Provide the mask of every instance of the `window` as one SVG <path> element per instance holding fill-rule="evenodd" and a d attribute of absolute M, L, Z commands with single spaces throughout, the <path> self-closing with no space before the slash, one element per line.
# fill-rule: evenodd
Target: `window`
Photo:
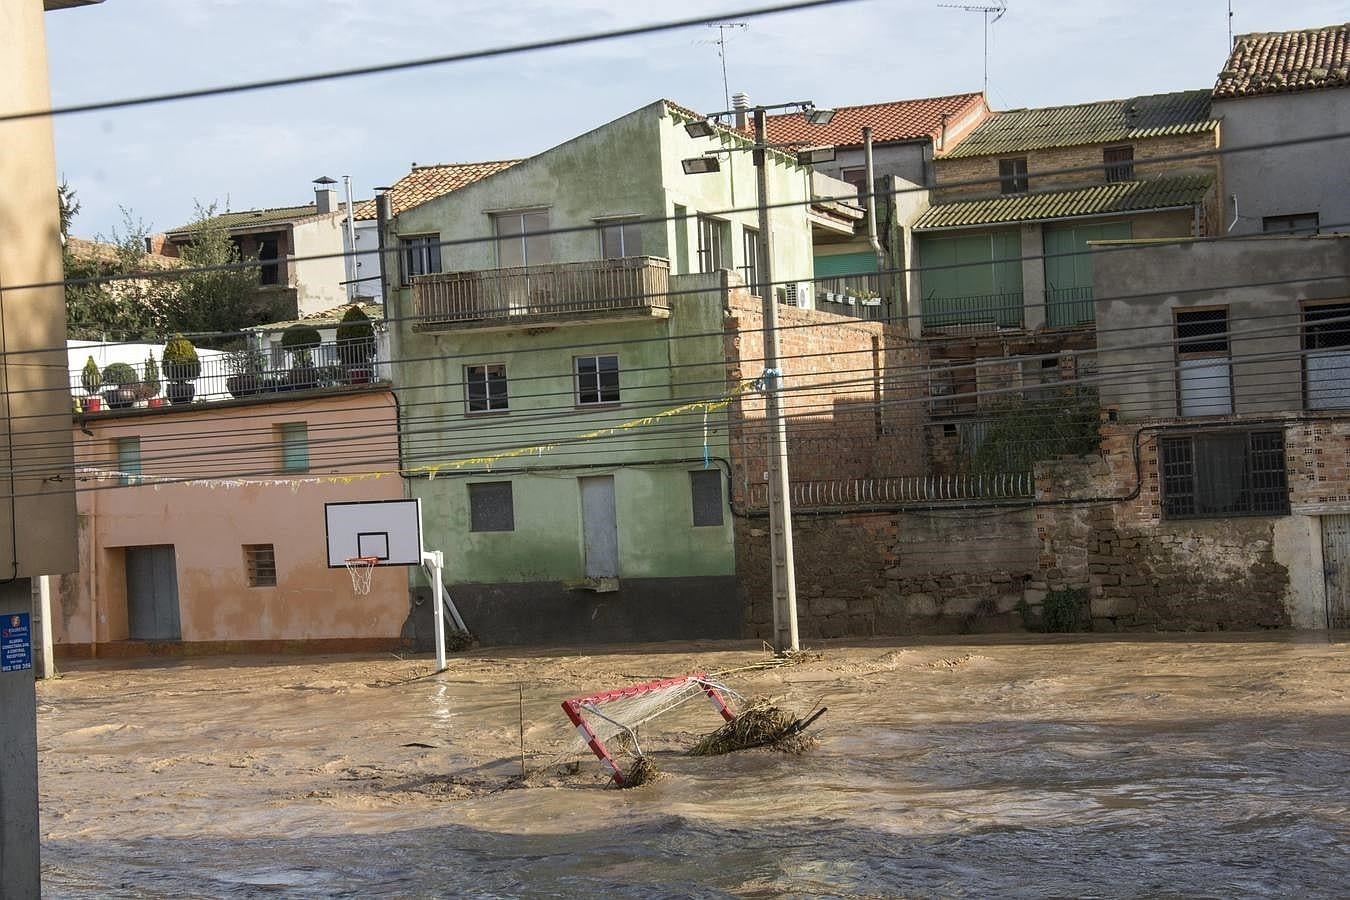
<path fill-rule="evenodd" d="M 464 366 L 467 413 L 473 413 L 504 411 L 508 409 L 508 399 L 506 369 L 504 364 Z"/>
<path fill-rule="evenodd" d="M 1103 160 L 1105 171 L 1105 178 L 1107 182 L 1118 182 L 1132 180 L 1134 176 L 1133 161 L 1134 157 L 1132 146 L 1104 148 L 1103 152 Z"/>
<path fill-rule="evenodd" d="M 616 259 L 626 257 L 643 255 L 640 222 L 637 218 L 600 220 L 601 242 L 602 259 Z"/>
<path fill-rule="evenodd" d="M 755 288 L 759 283 L 759 268 L 758 263 L 759 241 L 759 233 L 755 228 L 743 227 L 743 252 L 744 263 L 740 270 L 746 284 L 757 296 L 759 291 Z"/>
<path fill-rule="evenodd" d="M 1244 515 L 1281 515 L 1289 512 L 1283 434 L 1280 430 L 1244 433 L 1223 433 L 1161 438 L 1159 442 L 1163 511 L 1165 518 L 1193 518 Z"/>
<path fill-rule="evenodd" d="M 279 255 L 279 241 L 275 238 L 263 238 L 258 241 L 258 259 L 260 263 L 259 280 L 261 285 L 275 285 L 279 283 L 279 266 L 277 262 Z"/>
<path fill-rule="evenodd" d="M 140 442 L 139 437 L 124 437 L 115 439 L 115 447 L 117 458 L 117 471 L 121 474 L 119 478 L 120 485 L 126 486 L 137 483 L 141 470 Z"/>
<path fill-rule="evenodd" d="M 549 233 L 549 214 L 547 210 L 536 210 L 496 214 L 492 216 L 497 243 L 499 268 L 510 268 L 543 265 L 551 262 L 551 243 Z"/>
<path fill-rule="evenodd" d="M 309 456 L 307 424 L 303 422 L 281 423 L 275 427 L 281 452 L 281 471 L 286 472 L 309 472 Z"/>
<path fill-rule="evenodd" d="M 414 276 L 437 273 L 442 272 L 440 239 L 438 235 L 427 235 L 400 239 L 403 264 L 403 284 L 410 284 Z"/>
<path fill-rule="evenodd" d="M 1337 409 L 1350 407 L 1350 303 L 1324 306 L 1310 307 L 1303 312 L 1303 338 L 1306 405 L 1308 409 Z"/>
<path fill-rule="evenodd" d="M 871 192 L 868 186 L 865 167 L 842 168 L 840 179 L 857 188 L 859 202 L 866 206 L 870 198 L 868 196 Z"/>
<path fill-rule="evenodd" d="M 1319 233 L 1320 222 L 1318 212 L 1262 217 L 1263 232 L 1272 234 L 1287 233 L 1307 234 L 1311 235 Z"/>
<path fill-rule="evenodd" d="M 710 273 L 725 267 L 726 249 L 726 235 L 728 223 L 705 216 L 698 216 L 698 247 L 699 269 L 700 273 Z"/>
<path fill-rule="evenodd" d="M 723 526 L 722 474 L 720 469 L 713 469 L 690 471 L 690 478 L 692 505 L 692 518 L 694 527 Z"/>
<path fill-rule="evenodd" d="M 1023 193 L 1029 191 L 1029 184 L 1027 168 L 1027 158 L 1022 157 L 999 160 L 999 172 L 1001 193 L 1006 194 Z"/>
<path fill-rule="evenodd" d="M 244 558 L 248 583 L 249 587 L 273 587 L 277 585 L 274 545 L 270 544 L 257 544 L 255 545 L 243 545 Z"/>
<path fill-rule="evenodd" d="M 1178 362 L 1179 413 L 1183 416 L 1224 415 L 1233 412 L 1231 384 L 1231 363 L 1229 354 L 1228 317 L 1226 309 L 1177 311 L 1175 322 Z"/>
<path fill-rule="evenodd" d="M 673 274 L 689 274 L 691 271 L 690 267 L 688 215 L 687 207 L 680 204 L 673 204 L 673 217 L 675 229 L 675 255 Z"/>
<path fill-rule="evenodd" d="M 599 355 L 574 358 L 578 405 L 587 405 L 616 403 L 620 402 L 619 359 L 617 355 Z"/>
<path fill-rule="evenodd" d="M 471 532 L 510 532 L 514 530 L 514 520 L 512 482 L 507 481 L 500 482 L 474 483 L 468 484 Z"/>

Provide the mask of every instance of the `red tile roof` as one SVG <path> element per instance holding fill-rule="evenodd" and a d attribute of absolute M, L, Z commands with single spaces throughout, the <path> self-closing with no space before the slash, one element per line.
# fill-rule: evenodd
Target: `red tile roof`
<path fill-rule="evenodd" d="M 409 174 L 399 179 L 390 189 L 392 212 L 396 215 L 403 211 L 459 189 L 515 165 L 521 160 L 501 160 L 495 161 L 414 166 Z M 365 218 L 361 204 L 355 210 L 357 219 Z M 370 218 L 374 218 L 373 203 Z"/>
<path fill-rule="evenodd" d="M 941 137 L 944 117 L 948 123 L 950 140 L 952 129 L 968 117 L 972 120 L 966 128 L 976 125 L 988 112 L 983 93 L 967 93 L 940 97 L 897 101 L 855 106 L 835 107 L 835 115 L 828 125 L 816 126 L 808 125 L 801 113 L 768 116 L 766 123 L 767 137 L 773 143 L 851 147 L 861 145 L 863 125 L 872 126 L 874 144 L 930 138 L 937 140 Z"/>
<path fill-rule="evenodd" d="M 1319 28 L 1287 32 L 1246 34 L 1238 37 L 1224 69 L 1219 76 L 1212 95 L 1217 99 L 1350 86 L 1350 23 Z"/>

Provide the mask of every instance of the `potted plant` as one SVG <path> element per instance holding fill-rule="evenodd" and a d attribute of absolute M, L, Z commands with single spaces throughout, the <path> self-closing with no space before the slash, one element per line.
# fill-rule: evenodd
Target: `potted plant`
<path fill-rule="evenodd" d="M 136 387 L 137 399 L 146 400 L 151 407 L 163 406 L 163 398 L 159 397 L 162 385 L 159 367 L 154 359 L 153 355 L 149 355 L 144 363 L 141 380 Z"/>
<path fill-rule="evenodd" d="M 296 324 L 284 329 L 281 342 L 282 347 L 291 353 L 292 365 L 287 377 L 287 382 L 292 389 L 302 389 L 316 387 L 318 380 L 318 372 L 314 364 L 312 352 L 321 342 L 321 337 L 317 329 L 311 326 Z"/>
<path fill-rule="evenodd" d="M 102 395 L 110 409 L 120 409 L 132 406 L 137 398 L 137 392 L 133 385 L 139 384 L 139 379 L 134 368 L 128 364 L 119 362 L 108 365 L 101 373 L 102 384 L 107 388 Z"/>
<path fill-rule="evenodd" d="M 353 304 L 344 314 L 336 333 L 338 356 L 345 370 L 345 381 L 349 384 L 367 384 L 372 378 L 371 363 L 375 353 L 374 329 L 369 319 L 360 306 Z"/>
<path fill-rule="evenodd" d="M 200 375 L 201 364 L 195 349 L 191 343 L 180 334 L 176 334 L 166 344 L 162 359 L 164 376 L 168 382 L 166 394 L 173 405 L 191 403 L 195 395 L 195 385 L 192 381 Z"/>
<path fill-rule="evenodd" d="M 241 349 L 232 352 L 227 360 L 231 374 L 226 380 L 226 387 L 233 397 L 240 398 L 256 394 L 263 390 L 263 374 L 265 367 L 265 361 L 261 351 L 254 349 Z"/>
<path fill-rule="evenodd" d="M 84 412 L 97 412 L 101 410 L 102 399 L 98 394 L 102 384 L 102 378 L 101 371 L 91 354 L 81 371 L 81 384 L 87 395 L 82 401 Z"/>

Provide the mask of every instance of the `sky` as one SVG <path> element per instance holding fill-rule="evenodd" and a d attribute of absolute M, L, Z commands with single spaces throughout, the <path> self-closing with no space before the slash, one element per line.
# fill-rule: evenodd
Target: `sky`
<path fill-rule="evenodd" d="M 198 204 L 238 210 L 309 203 L 314 178 L 350 176 L 358 201 L 407 173 L 411 165 L 530 156 L 662 97 L 705 112 L 726 108 L 716 28 L 699 26 L 640 37 L 297 87 L 60 117 L 54 123 L 59 174 L 74 188 L 82 207 L 72 232 L 83 237 L 112 237 L 130 219 L 158 232 L 192 221 Z M 729 31 L 725 54 L 729 86 L 763 104 L 810 99 L 822 107 L 979 91 L 982 82 L 983 14 L 939 6 L 937 0 L 859 0 L 811 10 L 753 18 L 728 14 L 773 4 L 772 0 L 323 0 L 106 0 L 100 5 L 46 14 L 52 100 L 56 107 L 472 51 L 708 15 L 748 24 Z M 994 109 L 1056 105 L 1212 86 L 1227 54 L 1229 0 L 1008 0 L 1006 16 L 989 28 L 989 102 Z M 1232 0 L 1234 34 L 1316 27 L 1346 21 L 1346 0 Z"/>

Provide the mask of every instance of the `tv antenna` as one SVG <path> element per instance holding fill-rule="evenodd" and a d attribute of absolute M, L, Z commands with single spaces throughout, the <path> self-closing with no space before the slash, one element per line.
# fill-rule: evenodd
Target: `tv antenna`
<path fill-rule="evenodd" d="M 949 3 L 939 3 L 938 6 L 942 8 L 949 8 L 972 12 L 982 12 L 984 19 L 983 74 L 983 90 L 987 98 L 988 92 L 988 42 L 990 26 L 1000 20 L 1007 11 L 1007 5 L 1004 1 L 991 5 L 969 5 Z"/>
<path fill-rule="evenodd" d="M 1229 50 L 1231 54 L 1234 45 L 1233 30 L 1233 22 L 1234 14 L 1232 6 L 1232 0 L 1229 0 L 1227 12 L 1228 28 Z"/>
<path fill-rule="evenodd" d="M 718 29 L 718 38 L 708 41 L 699 41 L 695 43 L 704 44 L 716 44 L 721 62 L 722 76 L 724 87 L 725 109 L 731 109 L 731 103 L 727 72 L 725 47 L 728 39 L 728 32 L 738 29 L 744 29 L 748 27 L 748 22 L 725 22 L 721 23 L 707 23 L 707 27 Z"/>

